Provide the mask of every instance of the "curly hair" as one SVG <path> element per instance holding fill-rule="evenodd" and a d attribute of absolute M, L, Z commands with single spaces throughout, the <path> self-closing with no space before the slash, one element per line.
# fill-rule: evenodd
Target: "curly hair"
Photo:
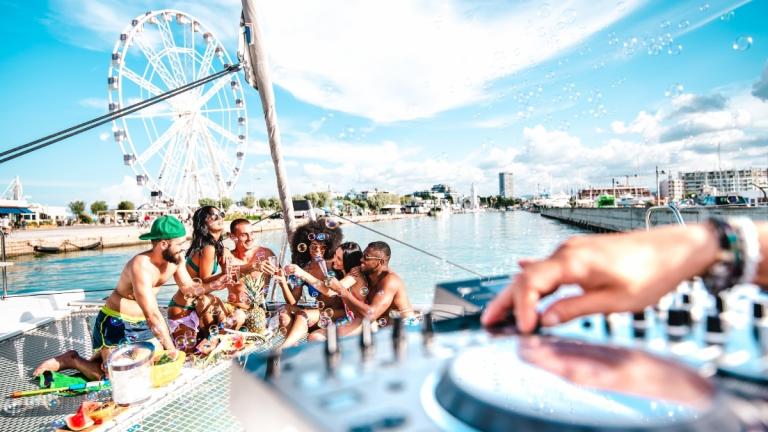
<path fill-rule="evenodd" d="M 190 246 L 186 254 L 187 258 L 201 251 L 205 246 L 210 245 L 214 246 L 217 258 L 223 256 L 223 245 L 221 237 L 217 241 L 209 231 L 207 225 L 207 219 L 212 209 L 218 209 L 214 206 L 203 206 L 196 211 L 193 216 L 193 232 Z"/>
<path fill-rule="evenodd" d="M 309 239 L 310 235 L 314 236 L 316 242 L 324 243 L 326 250 L 324 256 L 326 260 L 332 259 L 336 250 L 343 240 L 343 233 L 341 228 L 332 223 L 325 223 L 330 219 L 326 218 L 319 218 L 314 221 L 308 221 L 305 225 L 298 226 L 290 240 L 291 252 L 291 262 L 303 268 L 312 260 L 308 249 L 312 240 Z M 305 244 L 303 251 L 299 251 L 299 244 Z M 318 234 L 324 234 L 321 238 Z"/>

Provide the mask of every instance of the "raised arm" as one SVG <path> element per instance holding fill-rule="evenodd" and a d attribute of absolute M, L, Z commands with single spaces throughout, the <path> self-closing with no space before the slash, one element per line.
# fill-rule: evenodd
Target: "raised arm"
<path fill-rule="evenodd" d="M 584 294 L 555 301 L 542 315 L 542 325 L 555 325 L 582 315 L 639 310 L 654 302 L 685 280 L 704 273 L 716 262 L 720 253 L 717 235 L 712 225 L 706 223 L 686 226 L 667 226 L 648 231 L 640 231 L 618 234 L 580 236 L 569 239 L 549 257 L 541 260 L 524 260 L 520 262 L 522 270 L 502 293 L 488 305 L 483 315 L 482 323 L 489 325 L 502 320 L 509 311 L 514 310 L 520 331 L 531 332 L 537 321 L 536 305 L 541 298 L 548 295 L 564 284 L 578 284 L 584 289 Z M 764 287 L 768 285 L 768 223 L 755 224 L 762 258 L 758 266 L 753 282 Z"/>
<path fill-rule="evenodd" d="M 154 267 L 146 256 L 139 255 L 131 262 L 129 273 L 134 295 L 137 303 L 140 307 L 148 323 L 150 330 L 159 341 L 165 350 L 174 350 L 175 346 L 170 336 L 170 333 L 165 320 L 159 309 L 157 301 L 156 295 L 153 289 L 157 278 L 157 269 Z"/>
<path fill-rule="evenodd" d="M 285 270 L 286 274 L 293 274 L 300 278 L 306 282 L 314 286 L 316 290 L 329 297 L 337 295 L 335 292 L 327 287 L 324 282 L 309 273 L 298 266 L 294 264 L 289 264 L 285 266 Z"/>
<path fill-rule="evenodd" d="M 222 272 L 209 278 L 209 282 L 198 286 L 192 278 L 184 264 L 178 266 L 176 271 L 174 274 L 174 279 L 180 291 L 184 296 L 197 297 L 215 291 L 227 288 L 232 281 L 228 280 L 226 272 Z"/>

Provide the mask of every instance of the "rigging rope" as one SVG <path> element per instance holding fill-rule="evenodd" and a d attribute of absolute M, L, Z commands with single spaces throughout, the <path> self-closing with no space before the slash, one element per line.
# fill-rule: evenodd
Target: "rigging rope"
<path fill-rule="evenodd" d="M 1 164 L 68 138 L 79 134 L 139 110 L 143 109 L 192 89 L 203 85 L 229 74 L 238 71 L 241 67 L 240 63 L 228 67 L 214 74 L 189 83 L 164 93 L 93 119 L 49 135 L 45 137 L 11 148 L 0 153 L 0 157 L 11 155 L 0 159 Z"/>
<path fill-rule="evenodd" d="M 484 279 L 490 278 L 487 276 L 479 273 L 466 267 L 434 254 L 416 246 L 414 246 L 403 241 L 376 230 L 359 223 L 353 220 L 335 214 L 334 217 L 347 221 L 382 236 L 425 254 L 435 258 L 442 262 L 446 263 L 470 273 Z"/>

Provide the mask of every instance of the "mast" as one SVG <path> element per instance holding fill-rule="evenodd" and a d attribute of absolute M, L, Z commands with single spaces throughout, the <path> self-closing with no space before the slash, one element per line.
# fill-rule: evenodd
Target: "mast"
<path fill-rule="evenodd" d="M 271 153 L 274 166 L 279 197 L 282 207 L 286 233 L 289 238 L 293 234 L 295 227 L 294 211 L 281 151 L 281 141 L 274 100 L 274 94 L 271 81 L 268 72 L 267 58 L 261 44 L 262 37 L 253 0 L 242 0 L 243 10 L 242 18 L 243 30 L 241 41 L 243 45 L 241 62 L 244 63 L 243 68 L 247 82 L 253 86 L 259 93 L 264 114 Z"/>

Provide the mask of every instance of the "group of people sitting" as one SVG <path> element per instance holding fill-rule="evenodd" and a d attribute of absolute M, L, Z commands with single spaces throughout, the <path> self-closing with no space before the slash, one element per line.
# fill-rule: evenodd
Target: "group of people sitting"
<path fill-rule="evenodd" d="M 47 370 L 76 369 L 91 380 L 104 377 L 108 355 L 121 344 L 152 341 L 166 350 L 200 350 L 206 340 L 222 329 L 243 330 L 250 310 L 267 307 L 263 301 L 268 287 L 274 284 L 281 292 L 286 304 L 278 311 L 280 331 L 284 336 L 282 347 L 293 346 L 306 338 L 311 341 L 324 340 L 326 326 L 337 325 L 341 337 L 359 332 L 364 319 L 369 319 L 374 325 L 385 326 L 393 316 L 409 319 L 414 313 L 401 278 L 388 267 L 392 252 L 385 242 L 372 242 L 364 250 L 355 242 L 343 242 L 343 231 L 333 219 L 313 220 L 298 228 L 291 238 L 291 263 L 282 268 L 271 250 L 256 243 L 252 223 L 244 218 L 229 222 L 229 236 L 236 246 L 231 251 L 224 246 L 225 230 L 224 212 L 213 206 L 203 206 L 193 214 L 192 239 L 188 241 L 185 226 L 175 216 L 161 216 L 153 222 L 150 232 L 142 235 L 140 239 L 152 241 L 152 248 L 133 257 L 123 268 L 117 284 L 96 317 L 92 334 L 93 356 L 88 360 L 72 350 L 42 362 L 32 374 L 36 376 Z M 157 295 L 161 287 L 173 277 L 178 288 L 168 305 L 166 321 L 158 304 Z"/>

